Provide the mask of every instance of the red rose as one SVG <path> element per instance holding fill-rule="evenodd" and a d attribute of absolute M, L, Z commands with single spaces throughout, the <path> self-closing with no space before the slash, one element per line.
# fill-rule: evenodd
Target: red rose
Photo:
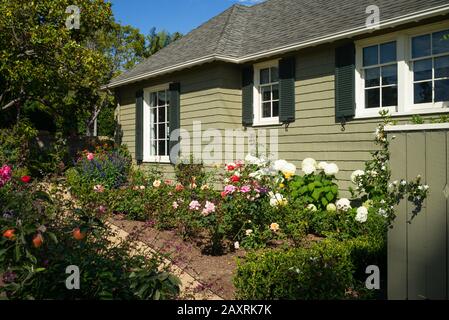
<path fill-rule="evenodd" d="M 227 197 L 227 193 L 225 191 L 221 192 L 221 194 L 222 198 L 226 198 Z"/>
<path fill-rule="evenodd" d="M 231 165 L 229 165 L 226 167 L 227 171 L 234 171 L 235 170 L 235 166 Z"/>
<path fill-rule="evenodd" d="M 23 176 L 21 179 L 22 182 L 25 183 L 29 183 L 31 181 L 31 177 L 29 176 Z"/>
<path fill-rule="evenodd" d="M 231 177 L 231 181 L 234 183 L 236 183 L 240 181 L 240 177 L 235 175 Z"/>

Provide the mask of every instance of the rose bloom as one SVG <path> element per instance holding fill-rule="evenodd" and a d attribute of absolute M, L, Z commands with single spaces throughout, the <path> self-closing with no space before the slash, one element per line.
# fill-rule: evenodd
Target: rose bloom
<path fill-rule="evenodd" d="M 192 210 L 199 210 L 201 206 L 199 202 L 195 200 L 196 201 L 192 201 L 189 205 L 189 209 Z"/>
<path fill-rule="evenodd" d="M 251 229 L 249 229 L 245 231 L 246 236 L 250 236 L 253 232 L 253 230 Z"/>
<path fill-rule="evenodd" d="M 279 231 L 280 227 L 279 224 L 275 223 L 272 223 L 270 226 L 270 230 L 271 230 L 275 232 Z"/>
<path fill-rule="evenodd" d="M 173 181 L 171 180 L 165 180 L 164 183 L 168 185 L 172 185 Z"/>
<path fill-rule="evenodd" d="M 240 192 L 243 193 L 249 193 L 251 191 L 251 187 L 246 185 L 247 186 L 243 186 L 240 188 Z"/>
<path fill-rule="evenodd" d="M 182 184 L 178 183 L 177 185 L 176 183 L 175 190 L 175 191 L 179 192 L 184 190 L 184 186 Z"/>
<path fill-rule="evenodd" d="M 236 183 L 240 181 L 240 177 L 236 175 L 235 175 L 231 177 L 231 181 L 234 183 Z"/>
<path fill-rule="evenodd" d="M 222 193 L 221 191 L 221 196 L 222 198 L 226 198 L 228 194 L 224 191 Z"/>
<path fill-rule="evenodd" d="M 87 156 L 86 156 L 89 161 L 92 161 L 94 158 L 94 154 L 92 153 L 87 153 Z"/>
<path fill-rule="evenodd" d="M 234 171 L 236 169 L 236 165 L 233 163 L 226 165 L 226 170 L 229 171 Z"/>
<path fill-rule="evenodd" d="M 235 186 L 231 185 L 227 185 L 226 187 L 225 185 L 224 193 L 225 191 L 226 195 L 234 193 L 237 189 Z"/>
<path fill-rule="evenodd" d="M 172 205 L 173 209 L 177 210 L 176 209 L 180 206 L 179 205 L 175 200 Z"/>
<path fill-rule="evenodd" d="M 155 180 L 153 183 L 153 187 L 158 188 L 160 187 L 162 182 L 159 180 Z"/>
<path fill-rule="evenodd" d="M 25 183 L 29 183 L 31 181 L 31 177 L 29 176 L 23 176 L 21 179 L 21 181 Z"/>

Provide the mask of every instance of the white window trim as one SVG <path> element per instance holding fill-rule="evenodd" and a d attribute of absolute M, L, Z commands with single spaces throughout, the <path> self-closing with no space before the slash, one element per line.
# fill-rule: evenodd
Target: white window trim
<path fill-rule="evenodd" d="M 446 21 L 419 27 L 404 30 L 376 37 L 364 39 L 355 42 L 356 50 L 356 72 L 355 76 L 356 104 L 355 119 L 372 118 L 379 117 L 379 110 L 389 110 L 392 116 L 405 116 L 419 114 L 426 114 L 445 113 L 449 112 L 449 101 L 424 104 L 414 104 L 413 73 L 411 59 L 411 39 L 416 36 L 427 34 L 444 30 L 449 28 L 449 22 Z M 398 105 L 393 107 L 369 109 L 365 109 L 365 98 L 364 81 L 362 73 L 363 67 L 363 48 L 372 45 L 385 43 L 392 41 L 397 41 L 398 85 Z"/>
<path fill-rule="evenodd" d="M 159 91 L 168 90 L 170 85 L 168 84 L 164 84 L 147 88 L 144 89 L 144 106 L 143 115 L 144 119 L 143 124 L 143 162 L 148 163 L 153 163 L 170 164 L 170 156 L 152 156 L 150 151 L 152 146 L 150 144 L 151 140 L 151 134 L 150 125 L 151 119 L 149 98 L 151 93 Z"/>
<path fill-rule="evenodd" d="M 266 62 L 255 64 L 253 65 L 254 71 L 254 76 L 253 99 L 253 116 L 254 114 L 253 125 L 254 127 L 261 126 L 266 126 L 281 125 L 279 117 L 266 118 L 262 118 L 261 113 L 261 95 L 259 90 L 260 82 L 260 70 L 273 67 L 279 67 L 279 59 L 271 60 Z"/>

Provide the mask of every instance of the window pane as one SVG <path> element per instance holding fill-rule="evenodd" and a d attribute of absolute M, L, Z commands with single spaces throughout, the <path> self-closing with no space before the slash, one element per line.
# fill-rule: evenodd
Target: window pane
<path fill-rule="evenodd" d="M 157 93 L 151 93 L 150 96 L 150 107 L 152 107 L 156 106 L 157 97 Z"/>
<path fill-rule="evenodd" d="M 382 85 L 388 85 L 397 84 L 397 65 L 395 64 L 396 65 L 382 67 Z"/>
<path fill-rule="evenodd" d="M 414 62 L 414 81 L 418 81 L 432 79 L 432 59 L 425 59 L 427 60 L 423 60 Z"/>
<path fill-rule="evenodd" d="M 363 49 L 363 65 L 366 66 L 374 65 L 378 64 L 378 47 L 376 44 L 375 46 L 367 47 Z"/>
<path fill-rule="evenodd" d="M 370 89 L 365 91 L 365 104 L 366 108 L 376 108 L 380 107 L 380 89 L 378 88 L 376 89 Z"/>
<path fill-rule="evenodd" d="M 166 93 L 165 91 L 161 91 L 159 92 L 158 93 L 158 106 L 164 106 L 166 103 Z"/>
<path fill-rule="evenodd" d="M 164 139 L 166 138 L 165 134 L 166 134 L 165 124 L 159 124 L 158 127 L 158 137 L 156 138 L 160 139 Z"/>
<path fill-rule="evenodd" d="M 265 118 L 270 118 L 271 116 L 271 102 L 266 102 L 268 103 L 263 103 L 262 108 L 262 117 Z"/>
<path fill-rule="evenodd" d="M 432 82 L 424 82 L 422 83 L 418 83 L 414 84 L 414 98 L 415 104 L 426 103 L 432 102 Z"/>
<path fill-rule="evenodd" d="M 381 64 L 391 62 L 396 62 L 397 59 L 396 42 L 389 42 L 391 43 L 382 44 L 380 47 L 380 62 Z"/>
<path fill-rule="evenodd" d="M 435 78 L 438 78 L 449 77 L 449 56 L 444 56 L 446 57 L 435 58 Z"/>
<path fill-rule="evenodd" d="M 435 81 L 435 102 L 440 102 L 449 101 L 449 80 L 439 80 Z"/>
<path fill-rule="evenodd" d="M 271 81 L 272 83 L 277 82 L 279 81 L 278 68 L 276 67 L 272 67 L 271 70 Z"/>
<path fill-rule="evenodd" d="M 374 68 L 370 69 L 366 69 L 365 72 L 365 87 L 372 87 L 379 86 L 380 84 L 380 68 Z"/>
<path fill-rule="evenodd" d="M 152 139 L 150 141 L 150 155 L 154 156 L 155 154 L 156 156 L 156 150 L 157 146 L 156 144 L 156 140 Z"/>
<path fill-rule="evenodd" d="M 165 107 L 162 107 L 158 108 L 158 122 L 165 122 L 165 116 L 166 110 L 165 112 Z"/>
<path fill-rule="evenodd" d="M 270 79 L 269 80 L 270 76 L 269 77 L 270 70 L 268 69 L 263 69 L 261 70 L 260 71 L 260 84 L 265 84 L 269 83 Z"/>
<path fill-rule="evenodd" d="M 430 35 L 422 35 L 424 36 L 420 36 L 412 38 L 412 57 L 415 58 L 423 57 L 431 55 L 430 40 Z"/>
<path fill-rule="evenodd" d="M 446 31 L 436 32 L 438 33 L 433 33 L 432 38 L 433 54 L 438 54 L 442 53 L 449 52 L 449 30 L 444 30 Z"/>
<path fill-rule="evenodd" d="M 159 140 L 158 143 L 159 147 L 158 154 L 160 156 L 165 156 L 166 154 L 166 141 L 164 140 Z"/>
<path fill-rule="evenodd" d="M 279 86 L 277 85 L 273 85 L 272 88 L 273 92 L 272 90 L 273 94 L 273 100 L 279 100 Z"/>
<path fill-rule="evenodd" d="M 396 106 L 397 104 L 397 87 L 393 86 L 395 87 L 390 87 L 382 88 L 382 105 L 383 107 Z"/>
<path fill-rule="evenodd" d="M 262 87 L 261 90 L 262 102 L 271 101 L 271 87 L 269 86 L 265 86 L 267 87 Z"/>
<path fill-rule="evenodd" d="M 273 117 L 278 117 L 279 115 L 279 102 L 277 101 L 275 102 L 273 102 Z"/>

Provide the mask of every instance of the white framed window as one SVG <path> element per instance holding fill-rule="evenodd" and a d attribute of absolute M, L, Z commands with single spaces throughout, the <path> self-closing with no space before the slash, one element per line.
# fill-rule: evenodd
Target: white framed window
<path fill-rule="evenodd" d="M 276 125 L 280 124 L 279 119 L 279 65 L 278 60 L 268 62 L 254 65 L 254 125 Z"/>
<path fill-rule="evenodd" d="M 356 118 L 377 117 L 381 109 L 388 109 L 393 116 L 449 112 L 449 36 L 449 22 L 444 22 L 401 31 L 373 38 L 365 39 L 356 42 Z"/>
<path fill-rule="evenodd" d="M 143 146 L 144 162 L 153 162 L 170 163 L 169 154 L 169 104 L 170 106 L 168 85 L 163 85 L 161 86 L 149 88 L 144 90 L 144 128 L 143 132 L 144 140 Z"/>

